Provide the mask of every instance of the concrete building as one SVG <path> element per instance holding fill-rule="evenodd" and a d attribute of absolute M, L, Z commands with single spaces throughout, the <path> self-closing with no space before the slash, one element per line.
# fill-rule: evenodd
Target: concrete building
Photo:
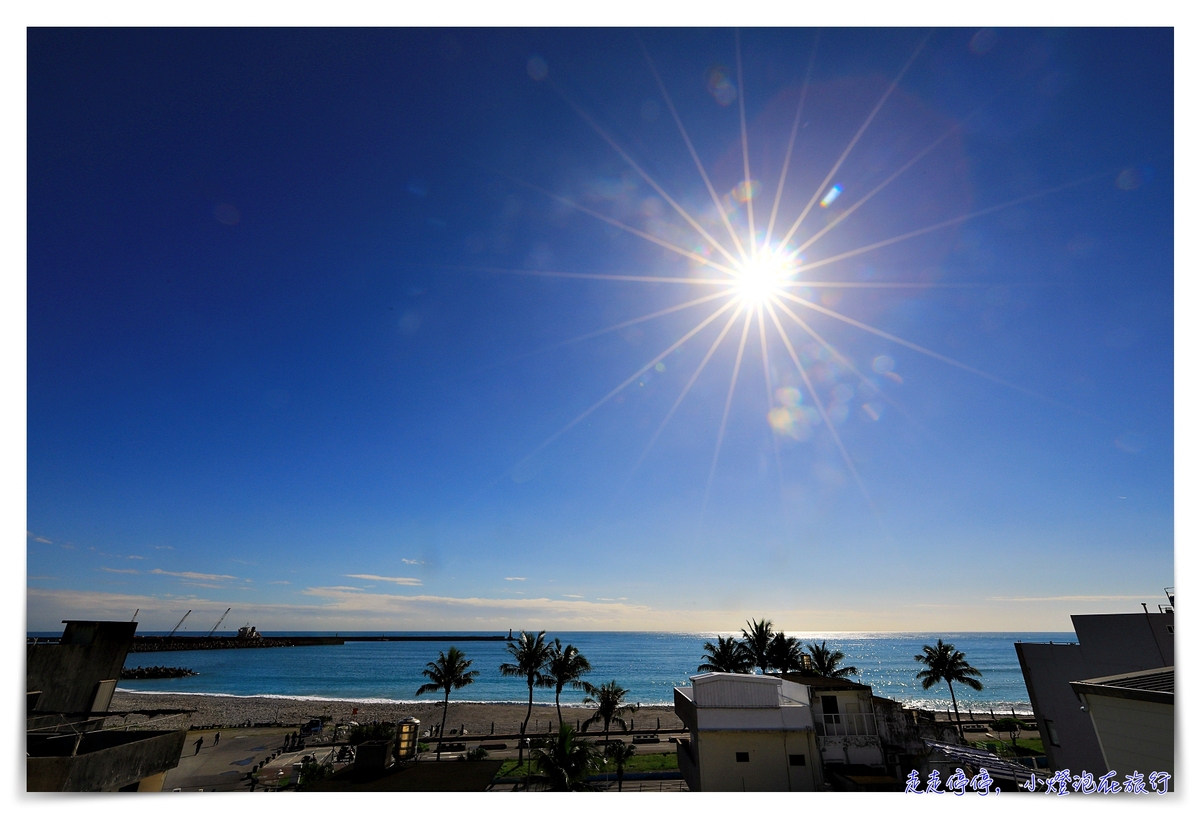
<path fill-rule="evenodd" d="M 674 688 L 675 711 L 691 734 L 680 742 L 677 751 L 679 767 L 690 791 L 810 791 L 825 788 L 808 687 L 773 676 L 723 673 L 707 673 L 690 677 L 691 686 Z"/>
<path fill-rule="evenodd" d="M 871 686 L 844 679 L 789 673 L 782 676 L 784 680 L 805 686 L 810 690 L 817 743 L 826 770 L 839 766 L 865 766 L 883 769 L 884 761 L 872 699 Z"/>
<path fill-rule="evenodd" d="M 1159 612 L 1071 616 L 1078 642 L 1072 643 L 1015 643 L 1016 651 L 1051 770 L 1087 771 L 1097 775 L 1110 770 L 1091 718 L 1071 683 L 1103 677 L 1133 673 L 1174 665 L 1174 611 L 1169 607 Z"/>
<path fill-rule="evenodd" d="M 1174 666 L 1140 672 L 1088 679 L 1071 683 L 1071 688 L 1083 702 L 1094 728 L 1104 759 L 1104 771 L 1116 770 L 1121 777 L 1136 771 L 1146 775 L 1152 772 L 1166 772 L 1174 778 Z"/>
<path fill-rule="evenodd" d="M 27 729 L 26 742 L 27 792 L 72 791 L 160 790 L 167 771 L 177 765 L 187 731 L 104 729 L 106 719 L 115 714 L 107 711 L 136 628 L 135 622 L 68 621 L 58 643 L 32 643 L 27 646 Z"/>
<path fill-rule="evenodd" d="M 907 708 L 900 702 L 873 695 L 871 702 L 880 745 L 888 774 L 902 781 L 913 770 L 918 770 L 924 781 L 932 769 L 944 770 L 930 754 L 930 742 L 947 745 L 961 745 L 962 741 L 953 722 L 937 722 L 932 712 Z"/>

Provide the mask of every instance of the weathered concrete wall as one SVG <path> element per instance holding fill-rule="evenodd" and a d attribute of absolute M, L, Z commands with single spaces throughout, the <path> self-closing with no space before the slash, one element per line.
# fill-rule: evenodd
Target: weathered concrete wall
<path fill-rule="evenodd" d="M 27 758 L 27 792 L 77 792 L 114 791 L 172 769 L 178 764 L 186 736 L 186 730 L 173 731 L 111 731 L 87 734 L 83 737 L 77 754 L 72 756 L 48 756 Z"/>
<path fill-rule="evenodd" d="M 84 712 L 90 710 L 98 681 L 118 679 L 137 625 L 133 622 L 68 622 L 59 644 L 33 644 L 27 646 L 27 691 L 40 690 L 42 694 L 34 708 L 35 712 Z"/>
<path fill-rule="evenodd" d="M 914 769 L 926 776 L 930 768 L 927 762 L 928 751 L 923 740 L 929 740 L 951 744 L 962 744 L 953 723 L 919 720 L 915 711 L 904 709 L 900 702 L 875 696 L 871 702 L 875 713 L 879 740 L 884 753 L 884 762 L 890 774 L 904 776 Z"/>

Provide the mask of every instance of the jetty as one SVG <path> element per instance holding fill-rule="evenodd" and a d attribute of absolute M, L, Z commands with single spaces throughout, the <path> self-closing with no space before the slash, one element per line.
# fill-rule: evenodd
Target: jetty
<path fill-rule="evenodd" d="M 238 628 L 235 635 L 214 635 L 217 628 L 232 609 L 227 609 L 215 626 L 202 636 L 186 636 L 176 634 L 192 611 L 188 611 L 166 635 L 135 635 L 129 648 L 130 653 L 169 651 L 210 650 L 287 647 L 340 646 L 348 642 L 424 642 L 445 643 L 468 642 L 500 642 L 512 640 L 512 630 L 506 634 L 420 634 L 328 635 L 282 634 L 271 636 L 262 633 L 254 626 L 248 625 Z M 60 637 L 28 637 L 28 644 L 57 644 Z"/>
<path fill-rule="evenodd" d="M 349 642 L 504 642 L 508 637 L 501 635 L 456 634 L 436 635 L 413 635 L 323 636 L 285 635 L 273 636 L 260 634 L 253 638 L 229 636 L 135 636 L 130 649 L 131 653 L 162 651 L 213 650 L 288 647 L 339 646 Z"/>

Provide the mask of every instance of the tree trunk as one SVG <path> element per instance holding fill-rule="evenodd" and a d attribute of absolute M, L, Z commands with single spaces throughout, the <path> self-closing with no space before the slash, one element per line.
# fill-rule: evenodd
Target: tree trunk
<path fill-rule="evenodd" d="M 961 723 L 961 719 L 959 713 L 955 696 L 953 690 L 952 682 L 947 678 L 947 682 L 952 698 L 958 730 L 961 739 L 965 740 Z"/>
<path fill-rule="evenodd" d="M 447 690 L 444 701 L 443 710 L 443 717 L 438 735 L 438 742 L 435 760 L 440 760 L 441 744 L 441 740 L 444 733 L 444 728 L 448 711 L 448 704 L 449 690 Z"/>
<path fill-rule="evenodd" d="M 562 686 L 560 685 L 556 687 L 556 708 L 558 715 L 560 726 L 563 722 L 560 703 L 560 698 Z"/>
<path fill-rule="evenodd" d="M 532 711 L 533 693 L 533 681 L 529 680 L 529 694 L 527 714 L 522 726 L 522 734 L 526 732 L 528 722 L 531 716 Z"/>

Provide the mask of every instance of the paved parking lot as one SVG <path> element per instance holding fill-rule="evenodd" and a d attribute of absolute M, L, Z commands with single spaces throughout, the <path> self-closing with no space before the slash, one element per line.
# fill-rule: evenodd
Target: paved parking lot
<path fill-rule="evenodd" d="M 162 790 L 170 792 L 176 789 L 184 791 L 249 791 L 251 782 L 246 776 L 256 764 L 263 762 L 283 746 L 284 736 L 295 728 L 230 728 L 222 730 L 220 744 L 214 747 L 216 730 L 189 731 L 179 765 L 167 773 Z M 205 741 L 197 755 L 195 751 L 195 741 L 202 736 Z"/>

